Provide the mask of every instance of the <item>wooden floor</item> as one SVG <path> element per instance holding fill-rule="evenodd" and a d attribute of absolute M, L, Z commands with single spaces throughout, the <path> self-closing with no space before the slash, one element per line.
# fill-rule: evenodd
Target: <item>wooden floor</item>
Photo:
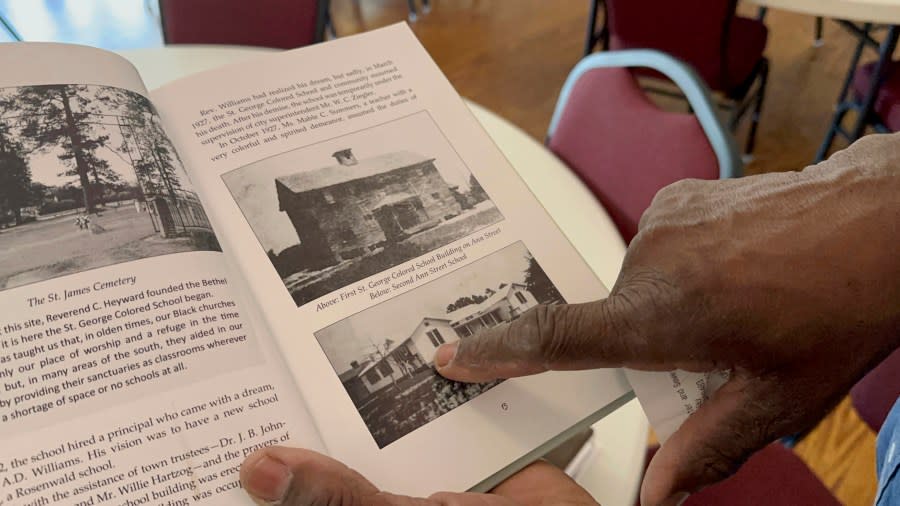
<path fill-rule="evenodd" d="M 559 91 L 568 73 L 582 55 L 588 0 L 432 0 L 433 10 L 413 24 L 414 31 L 460 93 L 510 120 L 536 139 L 543 139 Z M 766 20 L 770 30 L 767 52 L 772 68 L 754 162 L 747 167 L 748 174 L 799 169 L 811 161 L 825 131 L 848 63 L 854 40 L 831 21 L 826 22 L 824 47 L 813 48 L 813 18 L 772 10 Z M 18 0 L 0 0 L 0 12 L 6 13 L 26 39 L 87 43 L 113 49 L 159 45 L 161 41 L 155 19 L 145 0 L 85 0 L 77 2 Z M 874 492 L 874 434 L 860 422 L 848 401 L 844 403 L 799 445 L 796 451 L 845 504 L 870 506 Z M 407 19 L 407 0 L 332 0 L 334 22 L 340 37 Z M 743 4 L 739 12 L 752 16 L 757 9 Z M 0 41 L 9 37 L 0 32 Z"/>
<path fill-rule="evenodd" d="M 510 120 L 536 139 L 543 139 L 559 91 L 568 73 L 582 55 L 588 5 L 587 0 L 514 0 L 433 0 L 433 10 L 412 25 L 416 34 L 460 93 Z M 748 174 L 801 168 L 811 162 L 826 130 L 840 86 L 849 64 L 854 39 L 833 22 L 826 21 L 824 47 L 813 48 L 814 18 L 772 10 L 767 18 L 770 33 L 767 52 L 772 68 L 759 134 L 755 160 L 746 168 Z M 335 23 L 339 35 L 347 35 L 403 20 L 407 14 L 406 0 L 332 0 Z M 753 5 L 742 5 L 739 12 L 752 16 L 757 12 Z"/>

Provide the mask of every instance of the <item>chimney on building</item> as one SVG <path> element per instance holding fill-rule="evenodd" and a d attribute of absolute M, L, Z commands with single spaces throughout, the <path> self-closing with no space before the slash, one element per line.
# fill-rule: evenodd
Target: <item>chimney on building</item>
<path fill-rule="evenodd" d="M 353 369 L 354 367 L 354 369 L 359 367 L 359 362 L 355 360 L 353 362 L 352 360 L 350 364 Z"/>
<path fill-rule="evenodd" d="M 352 149 L 348 148 L 349 149 L 345 149 L 337 151 L 332 155 L 337 161 L 340 165 L 349 166 L 356 165 L 358 162 L 352 152 Z"/>

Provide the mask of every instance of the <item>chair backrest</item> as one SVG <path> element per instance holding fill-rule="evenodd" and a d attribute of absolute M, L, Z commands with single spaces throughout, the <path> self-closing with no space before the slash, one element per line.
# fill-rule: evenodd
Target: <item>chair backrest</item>
<path fill-rule="evenodd" d="M 900 394 L 900 348 L 891 354 L 875 368 L 871 371 L 852 388 L 850 393 L 852 402 L 860 417 L 873 431 L 878 432 L 883 424 L 887 416 Z"/>
<path fill-rule="evenodd" d="M 167 44 L 224 44 L 257 46 L 290 49 L 323 41 L 328 5 L 328 0 L 159 0 L 160 16 L 164 39 Z"/>
<path fill-rule="evenodd" d="M 667 0 L 607 0 L 607 25 L 610 50 L 635 49 L 656 49 L 669 54 L 693 66 L 708 83 L 728 82 L 727 53 L 730 26 L 735 14 L 737 0 L 684 0 L 675 2 Z"/>
<path fill-rule="evenodd" d="M 641 216 L 659 189 L 683 178 L 711 179 L 737 177 L 742 174 L 742 166 L 732 139 L 718 117 L 706 86 L 690 68 L 668 55 L 651 49 L 597 53 L 583 59 L 570 74 L 562 90 L 549 128 L 547 142 L 549 148 L 581 177 L 607 210 L 627 243 L 634 236 Z M 693 109 L 693 114 L 663 111 L 648 99 L 629 72 L 629 67 L 644 67 L 662 73 L 679 87 Z"/>

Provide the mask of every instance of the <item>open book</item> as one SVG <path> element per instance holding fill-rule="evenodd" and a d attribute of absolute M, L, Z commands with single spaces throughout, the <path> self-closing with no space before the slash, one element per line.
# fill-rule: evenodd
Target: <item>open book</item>
<path fill-rule="evenodd" d="M 481 385 L 454 384 L 435 375 L 432 364 L 436 347 L 514 318 L 538 304 L 589 301 L 607 292 L 491 141 L 408 29 L 400 25 L 189 77 L 148 93 L 133 66 L 117 55 L 85 47 L 54 44 L 9 44 L 0 51 L 0 184 L 0 504 L 247 504 L 236 474 L 244 456 L 269 444 L 296 445 L 328 453 L 391 491 L 411 494 L 490 487 L 571 431 L 588 424 L 632 396 L 621 370 L 554 373 Z"/>

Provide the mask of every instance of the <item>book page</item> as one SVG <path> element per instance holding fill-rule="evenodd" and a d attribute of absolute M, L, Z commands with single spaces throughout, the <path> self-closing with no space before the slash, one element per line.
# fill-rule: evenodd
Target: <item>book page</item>
<path fill-rule="evenodd" d="M 206 212 L 133 67 L 119 56 L 85 47 L 54 44 L 0 44 L 0 68 L 17 70 L 0 76 L 0 412 L 0 505 L 74 504 L 248 504 L 248 498 L 239 488 L 238 467 L 245 456 L 260 446 L 291 441 L 315 447 L 321 443 L 282 362 L 259 332 L 241 294 L 240 279 L 232 276 Z"/>
<path fill-rule="evenodd" d="M 220 235 L 228 251 L 233 253 L 317 423 L 329 452 L 390 491 L 422 495 L 443 489 L 466 490 L 631 391 L 621 372 L 613 370 L 548 374 L 482 385 L 463 385 L 444 380 L 433 371 L 434 352 L 440 344 L 466 338 L 484 327 L 511 321 L 539 303 L 581 302 L 605 296 L 606 291 L 523 183 L 404 24 L 219 69 L 181 80 L 152 92 L 173 139 L 193 167 L 217 221 L 230 224 Z"/>
<path fill-rule="evenodd" d="M 728 381 L 729 373 L 724 371 L 718 371 L 707 373 L 700 373 L 677 370 L 662 372 L 626 370 L 625 373 L 659 441 L 663 443 L 680 427 L 683 422 L 711 397 L 714 392 Z"/>

